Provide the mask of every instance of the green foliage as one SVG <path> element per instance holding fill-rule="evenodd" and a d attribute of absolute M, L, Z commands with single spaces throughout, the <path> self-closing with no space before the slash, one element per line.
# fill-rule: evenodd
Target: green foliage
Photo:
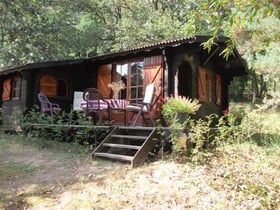
<path fill-rule="evenodd" d="M 22 124 L 22 129 L 25 134 L 29 136 L 38 137 L 43 137 L 47 139 L 64 142 L 73 142 L 86 145 L 90 145 L 94 147 L 98 145 L 110 131 L 110 129 L 103 128 L 99 128 L 92 125 L 92 122 L 85 120 L 83 115 L 79 112 L 74 112 L 68 113 L 62 112 L 61 114 L 55 115 L 53 120 L 47 113 L 40 113 L 38 106 L 34 106 L 29 112 L 25 114 Z"/>
<path fill-rule="evenodd" d="M 183 122 L 176 121 L 170 125 L 170 133 L 169 133 L 172 144 L 173 154 L 178 160 L 184 160 L 188 159 L 197 163 L 202 163 L 208 160 L 209 156 L 213 156 L 216 152 L 216 148 L 228 144 L 238 145 L 247 142 L 252 142 L 260 146 L 266 146 L 268 147 L 280 145 L 280 134 L 279 113 L 272 113 L 268 110 L 267 110 L 265 105 L 252 107 L 245 104 L 233 104 L 230 109 L 230 113 L 224 116 L 220 117 L 214 114 L 209 115 L 204 119 L 195 120 L 188 118 Z"/>
<path fill-rule="evenodd" d="M 188 137 L 188 141 L 192 143 L 188 145 L 192 146 L 188 149 L 191 156 L 191 159 L 196 162 L 199 162 L 204 159 L 206 153 L 204 152 L 208 149 L 212 147 L 210 147 L 213 143 L 213 139 L 215 134 L 216 136 L 215 130 L 210 126 L 214 123 L 213 122 L 217 117 L 217 115 L 213 114 L 208 116 L 204 119 L 200 119 L 192 122 L 189 127 L 187 131 Z"/>
<path fill-rule="evenodd" d="M 200 107 L 199 101 L 197 99 L 193 99 L 180 96 L 176 97 L 172 97 L 167 100 L 162 106 L 162 111 L 164 116 L 168 116 L 173 114 L 174 113 L 183 113 L 194 114 Z"/>
<path fill-rule="evenodd" d="M 209 1 L 203 0 L 199 1 L 189 0 L 164 1 L 128 0 L 87 0 L 79 1 L 75 0 L 56 1 L 38 0 L 30 1 L 14 0 L 14 1 L 0 1 L 0 27 L 1 31 L 0 40 L 0 68 L 5 69 L 12 66 L 35 62 L 84 57 L 147 44 L 199 34 L 211 34 L 212 38 L 203 45 L 209 49 L 214 44 L 213 40 L 218 36 L 223 35 L 230 37 L 233 41 L 228 43 L 228 47 L 223 52 L 223 57 L 228 58 L 236 45 L 245 46 L 239 40 L 250 40 L 254 37 L 260 37 L 259 43 L 267 43 L 279 40 L 279 28 L 274 20 L 260 26 L 263 20 L 273 18 L 279 22 L 279 1 L 271 0 L 264 2 L 257 2 L 253 0 L 246 1 L 242 0 L 233 1 L 227 0 L 220 1 L 214 0 Z M 252 29 L 251 25 L 257 26 Z M 252 48 L 246 46 L 247 50 Z"/>
<path fill-rule="evenodd" d="M 200 107 L 199 101 L 197 100 L 179 96 L 180 97 L 172 97 L 167 100 L 162 106 L 162 114 L 165 121 L 170 129 L 168 137 L 172 143 L 173 145 L 173 151 L 181 153 L 183 147 L 183 151 L 186 146 L 186 137 L 184 134 L 186 128 L 188 124 L 192 123 L 191 114 L 195 113 Z"/>

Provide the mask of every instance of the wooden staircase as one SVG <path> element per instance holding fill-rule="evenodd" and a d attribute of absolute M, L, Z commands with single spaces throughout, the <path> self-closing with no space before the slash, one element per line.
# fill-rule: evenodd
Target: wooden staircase
<path fill-rule="evenodd" d="M 154 147 L 158 141 L 156 127 L 131 127 L 122 126 L 118 127 L 115 127 L 107 136 L 96 148 L 92 153 L 94 157 L 99 157 L 128 162 L 131 164 L 131 167 L 135 167 L 141 165 L 145 160 L 149 153 Z"/>

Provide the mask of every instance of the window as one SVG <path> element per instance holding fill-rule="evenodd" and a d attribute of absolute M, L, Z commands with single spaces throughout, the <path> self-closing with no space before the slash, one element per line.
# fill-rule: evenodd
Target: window
<path fill-rule="evenodd" d="M 63 97 L 67 96 L 67 84 L 65 80 L 58 80 L 57 85 L 57 96 L 59 96 Z"/>
<path fill-rule="evenodd" d="M 132 63 L 129 65 L 130 67 L 129 83 L 130 87 L 130 101 L 133 102 L 138 102 L 143 100 L 143 85 L 144 80 L 143 67 L 143 62 L 135 62 L 137 63 Z"/>
<path fill-rule="evenodd" d="M 160 87 L 161 87 L 163 71 L 162 64 L 159 62 L 163 60 L 161 56 L 156 56 L 148 58 L 125 62 L 113 64 L 101 65 L 98 67 L 98 71 L 97 88 L 103 93 L 104 97 L 112 97 L 112 93 L 110 88 L 108 88 L 108 84 L 122 80 L 126 87 L 125 89 L 121 89 L 119 97 L 121 99 L 127 99 L 133 103 L 142 101 L 144 92 L 145 86 L 153 82 L 157 84 L 158 95 L 162 94 Z"/>
<path fill-rule="evenodd" d="M 20 97 L 20 92 L 21 82 L 21 78 L 19 77 L 15 77 L 12 82 L 12 99 L 19 99 Z"/>
<path fill-rule="evenodd" d="M 126 86 L 127 88 L 128 83 L 127 84 L 128 70 L 128 64 L 123 64 L 125 65 L 116 65 L 116 77 L 115 81 L 120 81 L 121 79 Z M 126 89 L 126 88 L 120 91 L 120 97 L 121 99 L 125 99 L 127 98 Z"/>
<path fill-rule="evenodd" d="M 219 105 L 221 104 L 221 79 L 220 75 L 216 74 L 215 72 L 211 71 L 201 68 L 199 68 L 198 73 L 198 97 L 200 101 L 205 102 L 215 103 Z"/>
<path fill-rule="evenodd" d="M 178 94 L 179 96 L 192 97 L 192 70 L 191 65 L 187 62 L 183 62 L 178 68 L 178 76 L 177 74 L 178 80 Z"/>
<path fill-rule="evenodd" d="M 40 82 L 40 92 L 41 92 L 47 96 L 56 97 L 67 97 L 68 91 L 68 84 L 66 80 L 62 79 L 56 79 L 54 76 L 50 75 L 45 75 L 41 77 Z"/>
<path fill-rule="evenodd" d="M 3 83 L 3 87 L 2 98 L 3 101 L 7 101 L 13 99 L 19 99 L 20 97 L 21 79 L 21 77 L 14 77 L 10 79 L 6 79 Z"/>
<path fill-rule="evenodd" d="M 134 62 L 122 64 L 117 64 L 116 67 L 115 77 L 112 81 L 117 81 L 122 80 L 126 86 L 130 91 L 127 92 L 126 89 L 122 90 L 121 91 L 121 98 L 125 98 L 129 99 L 132 103 L 138 102 L 143 100 L 143 89 L 144 81 L 143 62 L 141 61 L 139 62 Z"/>

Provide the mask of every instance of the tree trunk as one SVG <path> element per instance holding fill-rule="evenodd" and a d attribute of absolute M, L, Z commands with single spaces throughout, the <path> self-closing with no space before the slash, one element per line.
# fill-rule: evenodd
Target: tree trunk
<path fill-rule="evenodd" d="M 263 97 L 267 91 L 267 86 L 265 80 L 264 82 L 264 78 L 262 74 L 260 77 L 260 86 L 261 84 L 260 91 L 260 96 Z"/>
<path fill-rule="evenodd" d="M 252 96 L 253 94 L 252 100 L 253 104 L 255 101 L 257 99 L 255 98 L 259 96 L 258 83 L 257 76 L 255 72 L 256 71 L 251 71 L 252 83 Z"/>

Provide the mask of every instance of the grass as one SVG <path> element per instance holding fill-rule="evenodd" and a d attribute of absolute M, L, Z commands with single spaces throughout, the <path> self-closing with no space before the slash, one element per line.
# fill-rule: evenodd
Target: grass
<path fill-rule="evenodd" d="M 178 163 L 173 158 L 166 155 L 137 168 L 132 169 L 126 164 L 98 159 L 93 160 L 89 157 L 90 151 L 89 146 L 59 142 L 42 139 L 27 137 L 20 134 L 14 135 L 0 135 L 0 209 L 113 209 L 208 209 L 274 209 L 280 209 L 280 149 L 279 130 L 280 126 L 279 115 L 264 113 L 251 113 L 248 117 L 247 123 L 243 127 L 248 126 L 248 133 L 256 127 L 259 132 L 252 136 L 251 140 L 226 143 L 220 145 L 214 150 L 204 156 L 208 160 L 199 164 L 187 161 Z M 263 124 L 257 124 L 260 120 Z"/>
<path fill-rule="evenodd" d="M 15 155 L 11 162 L 9 158 L 4 161 L 5 169 L 1 172 L 0 179 L 16 183 L 18 178 L 22 181 L 14 185 L 14 189 L 8 189 L 1 186 L 0 208 L 7 209 L 38 209 L 42 208 L 53 209 L 280 209 L 280 178 L 279 174 L 280 164 L 280 149 L 278 145 L 268 146 L 259 146 L 255 143 L 245 142 L 238 144 L 226 144 L 217 148 L 216 153 L 211 155 L 211 160 L 204 164 L 196 165 L 188 162 L 179 164 L 168 158 L 149 163 L 131 170 L 126 164 L 114 163 L 109 161 L 91 160 L 86 155 L 87 147 L 37 139 L 26 139 L 20 135 L 5 135 L 0 137 L 0 153 L 2 166 L 6 152 Z M 32 151 L 38 155 L 33 157 L 42 164 L 34 165 L 32 161 L 22 161 L 27 154 L 18 151 L 26 151 Z M 35 181 L 45 169 L 55 171 L 55 179 L 52 175 L 43 182 Z M 66 176 L 67 170 L 80 167 L 80 172 L 72 176 Z M 55 165 L 49 166 L 48 160 L 57 160 Z M 58 169 L 63 166 L 62 172 Z M 32 180 L 27 178 L 33 176 Z M 9 171 L 7 176 L 6 169 Z"/>

